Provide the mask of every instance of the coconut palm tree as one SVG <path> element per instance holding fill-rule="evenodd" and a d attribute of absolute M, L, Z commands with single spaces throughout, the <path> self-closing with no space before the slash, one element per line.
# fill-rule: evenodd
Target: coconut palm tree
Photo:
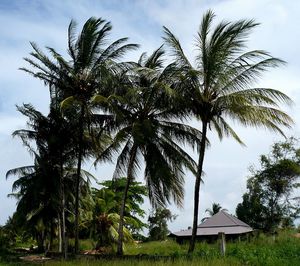
<path fill-rule="evenodd" d="M 223 211 L 228 211 L 227 209 L 223 208 L 222 207 L 219 203 L 212 203 L 212 207 L 211 208 L 207 208 L 205 211 L 205 213 L 208 213 L 209 215 L 211 217 L 216 214 L 220 211 L 222 210 Z M 200 221 L 202 222 L 209 218 L 209 217 L 205 217 Z"/>
<path fill-rule="evenodd" d="M 236 22 L 222 21 L 213 27 L 212 25 L 215 15 L 210 9 L 203 17 L 196 38 L 196 47 L 197 53 L 194 66 L 186 57 L 179 41 L 168 28 L 164 28 L 165 35 L 164 39 L 171 51 L 177 65 L 180 84 L 177 88 L 183 99 L 183 103 L 180 108 L 187 108 L 193 116 L 201 121 L 202 139 L 200 148 L 194 194 L 194 208 L 193 227 L 189 253 L 194 250 L 197 225 L 198 221 L 199 193 L 203 163 L 205 157 L 207 132 L 214 129 L 221 140 L 225 136 L 230 136 L 242 144 L 244 144 L 229 124 L 229 120 L 235 121 L 245 126 L 266 128 L 283 134 L 280 126 L 289 127 L 292 123 L 292 119 L 278 108 L 278 103 L 291 103 L 290 99 L 280 91 L 268 88 L 252 88 L 253 84 L 257 81 L 261 74 L 270 68 L 279 66 L 284 63 L 281 59 L 272 57 L 268 52 L 260 50 L 245 51 L 247 39 L 250 33 L 258 24 L 251 20 L 240 20 Z"/>
<path fill-rule="evenodd" d="M 8 171 L 7 176 L 14 175 L 18 175 L 18 180 L 14 183 L 13 190 L 19 190 L 18 194 L 14 194 L 20 201 L 17 208 L 26 210 L 28 207 L 31 212 L 38 210 L 48 213 L 52 218 L 45 221 L 50 221 L 56 216 L 60 222 L 62 243 L 61 247 L 64 247 L 64 253 L 65 257 L 67 244 L 65 240 L 65 235 L 66 231 L 65 224 L 65 200 L 66 194 L 74 193 L 70 189 L 70 184 L 67 185 L 67 191 L 65 192 L 65 184 L 71 176 L 71 170 L 66 171 L 67 168 L 72 169 L 74 162 L 75 155 L 72 147 L 73 145 L 72 140 L 67 136 L 70 134 L 72 126 L 64 120 L 59 111 L 52 106 L 49 115 L 45 116 L 28 103 L 17 107 L 20 112 L 28 118 L 27 129 L 16 130 L 13 135 L 21 138 L 21 139 L 35 160 L 34 166 L 20 167 Z M 35 199 L 25 200 L 29 197 L 35 197 Z M 48 205 L 52 210 L 47 209 Z M 33 204 L 35 207 L 29 207 Z"/>
<path fill-rule="evenodd" d="M 18 200 L 18 204 L 17 211 L 23 213 L 28 221 L 34 227 L 38 225 L 39 245 L 39 249 L 43 251 L 43 244 L 45 236 L 45 230 L 55 223 L 54 220 L 62 213 L 57 211 L 60 209 L 60 193 L 58 193 L 60 185 L 60 176 L 55 162 L 51 158 L 54 154 L 50 155 L 49 147 L 50 137 L 50 122 L 49 118 L 44 116 L 30 105 L 27 104 L 17 108 L 23 114 L 29 118 L 28 124 L 30 129 L 17 130 L 12 134 L 21 138 L 23 143 L 34 157 L 35 163 L 31 166 L 25 166 L 12 169 L 7 172 L 7 177 L 13 175 L 18 177 L 13 186 L 13 192 L 17 190 L 17 193 L 12 193 Z M 51 232 L 50 236 L 52 240 Z"/>
<path fill-rule="evenodd" d="M 137 176 L 137 172 L 145 162 L 144 174 L 150 200 L 153 205 L 164 205 L 173 199 L 177 205 L 181 206 L 183 198 L 184 167 L 194 172 L 196 164 L 190 156 L 179 146 L 187 144 L 194 146 L 200 141 L 201 133 L 195 129 L 178 121 L 182 116 L 180 110 L 174 110 L 170 107 L 174 106 L 171 85 L 172 66 L 163 67 L 163 59 L 164 51 L 161 46 L 148 57 L 144 53 L 140 58 L 137 68 L 127 73 L 130 83 L 125 84 L 127 92 L 121 96 L 112 96 L 106 99 L 101 96 L 95 96 L 94 101 L 102 104 L 106 104 L 115 116 L 114 135 L 112 142 L 103 153 L 99 155 L 97 162 L 110 160 L 119 153 L 114 174 L 114 179 L 126 175 L 127 179 L 120 210 L 119 239 L 117 252 L 120 256 L 123 252 L 123 221 L 126 199 L 130 185 Z"/>
<path fill-rule="evenodd" d="M 75 202 L 75 252 L 78 252 L 79 243 L 78 239 L 79 205 L 79 184 L 82 162 L 87 154 L 84 145 L 84 139 L 85 131 L 90 127 L 90 123 L 96 122 L 102 125 L 107 117 L 103 115 L 95 114 L 92 115 L 90 108 L 90 99 L 95 93 L 107 95 L 112 88 L 114 73 L 121 68 L 125 68 L 129 65 L 115 62 L 128 51 L 137 48 L 137 44 L 127 44 L 128 38 L 121 38 L 106 47 L 106 39 L 112 28 L 111 24 L 100 18 L 92 18 L 86 21 L 80 33 L 76 37 L 76 24 L 73 20 L 69 25 L 68 32 L 68 52 L 70 58 L 66 59 L 52 48 L 46 47 L 51 57 L 46 56 L 33 42 L 31 44 L 34 51 L 30 54 L 32 58 L 24 58 L 34 69 L 20 68 L 43 81 L 51 88 L 51 95 L 53 95 L 60 101 L 62 101 L 61 105 L 64 111 L 64 115 L 69 119 L 78 122 L 72 135 L 76 142 L 77 162 L 77 173 L 75 181 L 76 185 Z"/>
<path fill-rule="evenodd" d="M 212 208 L 210 208 L 212 209 L 208 208 L 204 211 L 209 214 L 211 216 L 215 215 L 216 214 L 220 211 L 223 210 L 223 211 L 227 211 L 227 209 L 222 208 L 222 206 L 218 203 L 212 203 Z"/>
<path fill-rule="evenodd" d="M 107 246 L 117 244 L 118 238 L 118 231 L 120 218 L 118 213 L 119 209 L 120 202 L 120 198 L 117 194 L 121 194 L 121 191 L 116 191 L 111 188 L 113 187 L 104 187 L 99 190 L 93 188 L 93 197 L 92 195 L 94 201 L 93 218 L 92 220 L 88 221 L 88 226 L 90 230 L 94 231 L 93 233 L 97 240 L 96 249 Z M 135 209 L 130 209 L 124 217 L 127 226 L 131 223 L 135 224 L 138 222 L 142 223 L 138 218 L 130 215 L 130 211 L 134 212 Z M 133 238 L 128 228 L 123 225 L 123 231 L 124 237 L 125 242 L 132 242 Z M 105 185 L 112 184 L 111 180 L 100 184 Z M 131 202 L 128 199 L 126 203 L 127 210 Z M 136 182 L 134 187 L 138 187 Z M 121 181 L 125 181 L 122 177 Z M 140 196 L 139 194 L 134 196 Z"/>

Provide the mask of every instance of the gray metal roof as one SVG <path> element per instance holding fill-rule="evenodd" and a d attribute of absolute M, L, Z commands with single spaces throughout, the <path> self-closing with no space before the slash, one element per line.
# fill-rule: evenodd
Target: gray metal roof
<path fill-rule="evenodd" d="M 199 225 L 198 226 L 197 231 L 197 235 L 200 236 L 216 235 L 220 232 L 224 232 L 226 234 L 240 234 L 247 233 L 253 231 L 253 230 L 250 226 L 233 216 L 229 214 L 224 211 L 221 211 L 209 218 Z M 179 236 L 191 236 L 192 232 L 192 228 L 187 230 L 182 230 L 178 232 L 172 233 L 172 235 Z"/>
<path fill-rule="evenodd" d="M 216 227 L 233 226 L 240 226 L 251 227 L 237 218 L 233 216 L 222 210 L 218 212 L 218 213 L 207 219 L 202 223 L 199 226 L 198 224 L 198 228 L 212 227 Z"/>

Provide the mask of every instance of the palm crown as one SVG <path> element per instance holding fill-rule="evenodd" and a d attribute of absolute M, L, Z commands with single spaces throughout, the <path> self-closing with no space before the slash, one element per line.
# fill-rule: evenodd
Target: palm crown
<path fill-rule="evenodd" d="M 128 167 L 129 159 L 133 150 L 136 150 L 132 172 L 134 177 L 136 172 L 141 166 L 140 156 L 144 157 L 145 165 L 145 176 L 149 192 L 149 196 L 153 204 L 164 204 L 168 202 L 173 198 L 178 205 L 181 205 L 183 197 L 184 167 L 188 168 L 195 173 L 196 164 L 190 156 L 179 146 L 187 143 L 193 146 L 197 145 L 201 137 L 201 133 L 197 130 L 189 126 L 175 121 L 180 117 L 177 112 L 170 108 L 173 100 L 170 90 L 171 90 L 167 75 L 168 67 L 162 68 L 162 56 L 165 54 L 161 46 L 148 58 L 143 54 L 139 61 L 137 68 L 129 73 L 132 87 L 128 89 L 126 94 L 122 96 L 112 96 L 106 100 L 116 117 L 115 129 L 116 133 L 110 146 L 99 156 L 98 161 L 112 159 L 114 153 L 119 154 L 115 171 L 114 176 L 118 177 L 125 173 Z M 103 102 L 103 97 L 94 97 L 95 102 Z"/>
<path fill-rule="evenodd" d="M 185 55 L 177 38 L 165 27 L 165 40 L 171 50 L 178 68 L 181 76 L 180 85 L 178 88 L 185 101 L 190 101 L 188 105 L 193 113 L 202 121 L 208 124 L 216 130 L 221 139 L 224 135 L 233 137 L 242 144 L 242 142 L 234 131 L 229 125 L 226 120 L 228 118 L 236 120 L 243 125 L 256 127 L 261 126 L 283 133 L 279 126 L 284 126 L 289 127 L 292 122 L 291 118 L 278 108 L 278 102 L 291 103 L 289 97 L 277 90 L 266 88 L 251 88 L 264 71 L 284 63 L 282 60 L 272 57 L 268 52 L 260 50 L 256 50 L 244 52 L 246 45 L 247 38 L 251 30 L 258 25 L 252 20 L 242 20 L 235 22 L 221 22 L 212 29 L 212 24 L 214 16 L 213 11 L 208 11 L 204 16 L 197 35 L 196 42 L 196 47 L 198 54 L 195 59 L 195 67 L 190 63 Z"/>

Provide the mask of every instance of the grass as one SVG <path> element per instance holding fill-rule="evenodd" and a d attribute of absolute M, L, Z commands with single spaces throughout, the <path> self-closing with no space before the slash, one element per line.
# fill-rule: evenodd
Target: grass
<path fill-rule="evenodd" d="M 296 232 L 282 232 L 275 240 L 271 237 L 262 235 L 250 241 L 227 243 L 226 257 L 224 258 L 219 254 L 218 244 L 197 243 L 194 254 L 191 256 L 187 255 L 187 251 L 188 245 L 180 245 L 171 240 L 159 242 L 150 242 L 126 246 L 125 254 L 134 256 L 121 259 L 114 257 L 96 260 L 87 258 L 67 261 L 49 261 L 43 265 L 50 266 L 87 265 L 120 266 L 126 265 L 131 266 L 139 265 L 144 266 L 151 266 L 155 265 L 162 266 L 173 266 L 186 265 L 190 266 L 203 265 L 254 265 L 275 266 L 279 265 L 300 266 L 300 239 L 293 236 Z M 94 244 L 89 240 L 81 241 L 81 245 L 85 250 Z M 21 265 L 14 263 L 8 264 L 8 259 L 1 260 L 0 254 L 0 266 L 5 265 Z"/>
<path fill-rule="evenodd" d="M 49 266 L 73 266 L 71 265 L 80 266 L 94 266 L 98 265 L 105 266 L 154 266 L 152 265 L 159 266 L 199 266 L 197 265 L 206 266 L 218 266 L 229 265 L 233 266 L 238 265 L 242 265 L 236 260 L 231 258 L 229 259 L 214 259 L 209 261 L 196 259 L 190 260 L 183 259 L 169 260 L 162 261 L 162 260 L 155 261 L 143 260 L 102 260 L 92 261 L 84 260 L 80 261 L 58 262 L 49 262 L 44 265 Z"/>

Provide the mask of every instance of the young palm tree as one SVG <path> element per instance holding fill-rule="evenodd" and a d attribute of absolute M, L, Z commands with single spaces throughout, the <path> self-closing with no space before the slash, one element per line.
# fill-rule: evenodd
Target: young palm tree
<path fill-rule="evenodd" d="M 181 117 L 181 113 L 175 111 L 169 106 L 173 106 L 169 72 L 172 66 L 163 67 L 163 61 L 162 56 L 165 54 L 161 46 L 147 59 L 144 53 L 139 61 L 139 66 L 128 74 L 130 81 L 124 95 L 120 96 L 112 96 L 105 100 L 101 95 L 94 98 L 95 102 L 106 103 L 115 115 L 115 134 L 112 144 L 99 156 L 98 161 L 112 160 L 114 154 L 119 154 L 114 175 L 115 179 L 126 174 L 127 181 L 123 196 L 122 203 L 120 210 L 119 237 L 117 254 L 123 255 L 123 222 L 125 206 L 128 190 L 132 181 L 136 178 L 137 170 L 141 168 L 142 161 L 145 161 L 145 177 L 151 203 L 155 205 L 164 205 L 173 198 L 177 205 L 181 205 L 183 197 L 184 169 L 186 167 L 195 173 L 195 161 L 179 146 L 187 143 L 194 146 L 200 141 L 200 132 L 194 128 L 175 121 Z"/>
<path fill-rule="evenodd" d="M 52 88 L 52 93 L 59 101 L 63 101 L 61 104 L 64 110 L 64 115 L 70 119 L 77 122 L 73 135 L 77 144 L 77 173 L 75 181 L 76 185 L 75 206 L 75 252 L 78 252 L 79 243 L 78 239 L 79 205 L 79 184 L 82 161 L 86 155 L 84 144 L 84 131 L 89 128 L 91 122 L 103 123 L 107 117 L 99 115 L 92 115 L 90 109 L 90 99 L 96 93 L 105 95 L 109 93 L 110 86 L 113 81 L 114 74 L 120 68 L 127 68 L 126 64 L 116 63 L 117 60 L 128 51 L 137 48 L 137 44 L 126 44 L 128 38 L 122 38 L 105 47 L 106 39 L 112 28 L 111 24 L 100 18 L 99 19 L 91 17 L 84 25 L 80 34 L 76 38 L 76 24 L 72 20 L 68 29 L 68 52 L 71 58 L 66 60 L 52 48 L 47 48 L 52 58 L 47 57 L 33 42 L 31 44 L 34 51 L 30 54 L 34 59 L 26 58 L 24 59 L 36 70 L 22 69 L 43 81 Z"/>
<path fill-rule="evenodd" d="M 262 127 L 282 133 L 281 126 L 288 127 L 292 124 L 292 119 L 286 114 L 279 110 L 278 103 L 291 103 L 290 99 L 284 94 L 277 90 L 266 88 L 251 88 L 264 71 L 272 67 L 276 67 L 285 62 L 271 56 L 268 52 L 260 50 L 245 51 L 247 38 L 251 30 L 259 25 L 252 20 L 242 20 L 235 22 L 228 22 L 224 21 L 212 27 L 214 13 L 209 10 L 203 17 L 196 39 L 196 47 L 198 54 L 195 59 L 195 66 L 190 63 L 185 55 L 178 39 L 173 35 L 169 29 L 164 28 L 165 34 L 164 40 L 171 50 L 178 68 L 180 84 L 177 88 L 184 101 L 184 106 L 202 123 L 202 138 L 199 155 L 194 197 L 194 213 L 192 234 L 189 252 L 194 250 L 198 219 L 199 197 L 200 184 L 206 145 L 206 138 L 208 130 L 214 129 L 221 140 L 225 136 L 231 136 L 241 144 L 242 141 L 228 123 L 229 119 L 236 121 L 245 126 Z"/>
<path fill-rule="evenodd" d="M 97 241 L 96 248 L 104 247 L 110 245 L 117 244 L 118 238 L 118 231 L 120 218 L 118 212 L 119 208 L 116 207 L 120 205 L 120 202 L 116 192 L 110 189 L 106 188 L 102 188 L 99 190 L 93 189 L 94 208 L 93 213 L 93 219 L 88 223 L 89 227 L 93 231 Z M 127 227 L 123 227 L 123 233 L 125 237 L 125 242 L 132 242 L 133 238 Z M 127 220 L 132 220 L 131 217 L 125 216 L 124 219 Z"/>

